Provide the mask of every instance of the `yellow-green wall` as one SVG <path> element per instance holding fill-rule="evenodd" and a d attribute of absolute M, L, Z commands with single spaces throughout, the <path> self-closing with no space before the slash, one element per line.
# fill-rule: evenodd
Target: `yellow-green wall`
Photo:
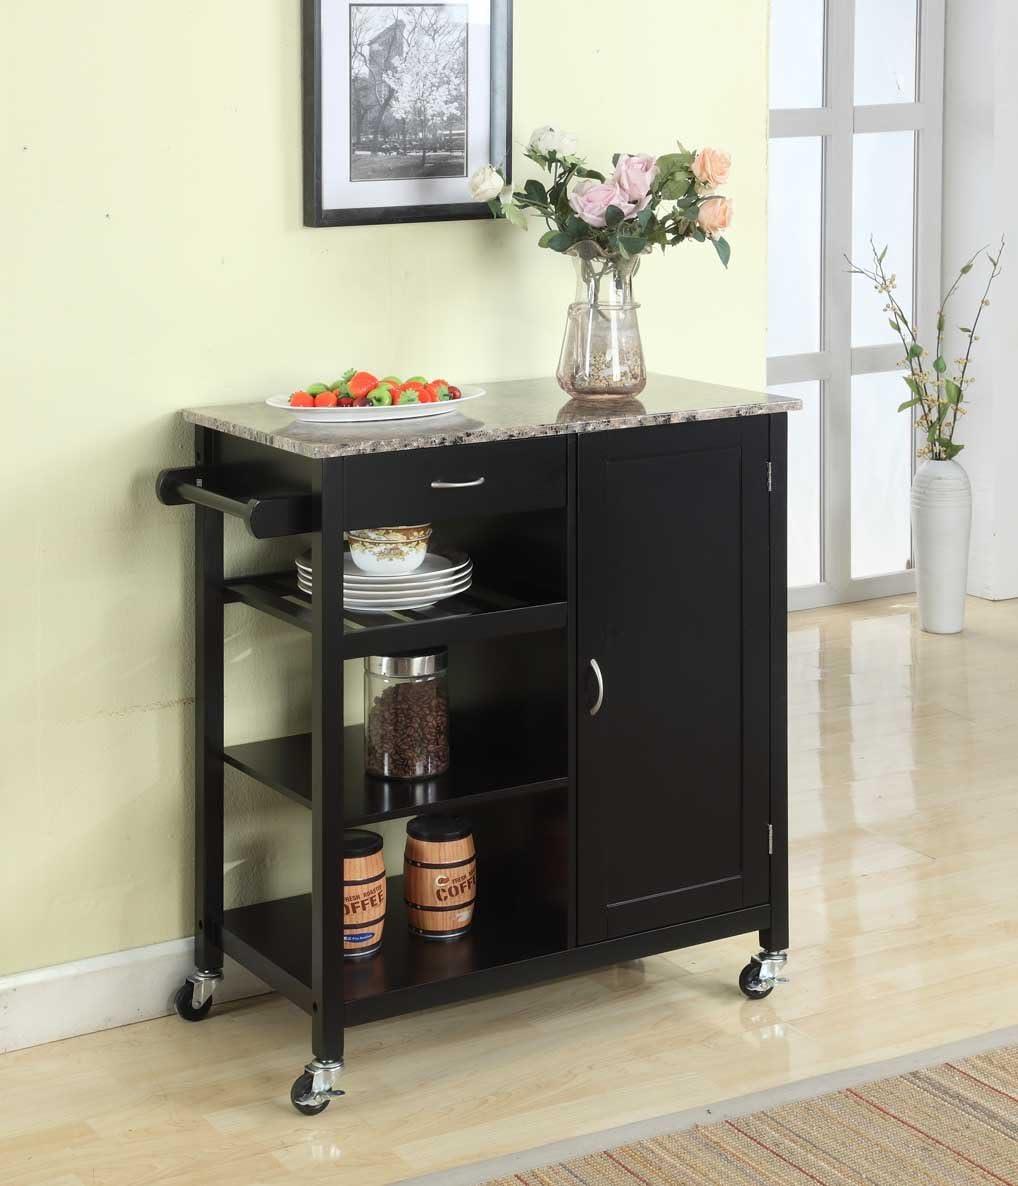
<path fill-rule="evenodd" d="M 190 930 L 192 641 L 190 512 L 160 508 L 151 489 L 158 468 L 187 461 L 189 438 L 174 413 L 181 405 L 261 398 L 357 362 L 393 372 L 440 372 L 467 380 L 532 376 L 552 371 L 572 281 L 567 264 L 503 222 L 312 230 L 301 228 L 298 0 L 50 0 L 5 0 L 0 20 L 7 125 L 0 149 L 3 440 L 2 727 L 0 766 L 0 974 L 182 936 Z M 646 345 L 654 369 L 753 387 L 765 380 L 766 4 L 735 0 L 693 6 L 650 0 L 516 0 L 515 119 L 520 135 L 547 121 L 574 130 L 592 158 L 618 150 L 667 152 L 676 139 L 727 146 L 735 156 L 733 264 L 727 276 L 710 250 L 692 247 L 647 261 L 638 280 Z M 307 643 L 237 607 L 228 611 L 228 737 L 242 739 L 305 726 Z M 229 893 L 235 899 L 300 889 L 306 880 L 307 819 L 302 811 L 239 777 L 230 780 Z M 230 565 L 268 564 L 268 554 L 230 531 Z"/>

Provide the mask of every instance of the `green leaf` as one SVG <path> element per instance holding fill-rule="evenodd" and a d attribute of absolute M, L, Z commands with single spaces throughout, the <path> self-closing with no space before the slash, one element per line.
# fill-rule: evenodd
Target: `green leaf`
<path fill-rule="evenodd" d="M 897 320 L 892 317 L 889 321 L 890 328 L 896 332 L 900 333 L 900 328 L 899 324 Z"/>
<path fill-rule="evenodd" d="M 912 359 L 921 357 L 922 353 L 922 347 L 918 344 L 913 344 L 908 351 L 908 357 Z"/>
<path fill-rule="evenodd" d="M 606 224 L 609 228 L 613 228 L 617 226 L 625 220 L 625 213 L 618 207 L 610 204 L 605 211 L 605 218 Z"/>
<path fill-rule="evenodd" d="M 487 204 L 494 218 L 498 219 L 504 216 L 502 205 L 499 199 L 496 198 L 489 201 Z"/>
<path fill-rule="evenodd" d="M 637 222 L 642 230 L 646 232 L 649 225 L 655 217 L 655 213 L 653 209 L 648 206 L 637 216 Z"/>
<path fill-rule="evenodd" d="M 706 238 L 705 232 L 700 227 L 693 227 L 690 232 L 695 241 L 701 243 L 705 242 Z"/>
<path fill-rule="evenodd" d="M 971 328 L 967 327 L 959 327 L 960 332 L 967 335 L 971 334 L 973 332 Z"/>
<path fill-rule="evenodd" d="M 526 194 L 531 200 L 542 203 L 547 203 L 548 199 L 548 194 L 543 184 L 535 179 L 528 179 L 525 184 L 524 189 Z"/>
<path fill-rule="evenodd" d="M 880 253 L 877 260 L 878 264 L 882 264 L 887 254 L 888 250 L 888 246 L 885 246 L 883 250 Z"/>
<path fill-rule="evenodd" d="M 613 167 L 617 167 L 617 166 L 622 154 L 618 153 L 614 153 L 612 157 L 612 163 Z"/>
<path fill-rule="evenodd" d="M 944 383 L 946 399 L 953 404 L 958 404 L 962 398 L 962 390 L 958 383 L 950 379 L 946 379 Z"/>
<path fill-rule="evenodd" d="M 584 178 L 588 178 L 603 182 L 606 179 L 604 174 L 596 170 L 588 168 L 584 166 L 577 166 L 575 169 L 575 175 Z"/>
<path fill-rule="evenodd" d="M 727 270 L 731 254 L 731 249 L 729 243 L 723 237 L 713 240 L 713 244 L 718 255 L 722 263 Z"/>
<path fill-rule="evenodd" d="M 973 265 L 972 263 L 968 263 L 962 267 L 960 271 L 960 275 L 965 275 L 969 273 L 972 269 Z"/>
<path fill-rule="evenodd" d="M 667 177 L 677 172 L 687 172 L 693 161 L 693 154 L 687 151 L 666 154 L 656 159 L 660 177 Z"/>
<path fill-rule="evenodd" d="M 678 200 L 684 198 L 689 190 L 691 181 L 690 174 L 683 172 L 679 172 L 670 176 L 660 188 L 660 195 L 666 200 Z"/>
<path fill-rule="evenodd" d="M 898 406 L 897 410 L 899 413 L 921 404 L 922 402 L 917 396 L 912 399 L 904 402 Z"/>
<path fill-rule="evenodd" d="M 619 246 L 627 255 L 632 256 L 640 254 L 647 247 L 647 241 L 645 237 L 633 235 L 620 235 L 618 240 Z"/>
<path fill-rule="evenodd" d="M 952 460 L 965 448 L 964 444 L 956 444 L 952 441 L 944 442 L 943 447 L 948 460 Z"/>
<path fill-rule="evenodd" d="M 547 246 L 551 249 L 558 252 L 563 252 L 569 249 L 573 244 L 574 240 L 569 234 L 560 231 L 551 233 Z"/>
<path fill-rule="evenodd" d="M 559 232 L 554 230 L 549 230 L 542 234 L 538 242 L 538 246 L 542 248 L 546 248 L 550 247 L 552 241 Z"/>
<path fill-rule="evenodd" d="M 566 220 L 565 230 L 575 239 L 585 234 L 588 228 L 587 224 L 575 214 L 571 213 Z"/>
<path fill-rule="evenodd" d="M 938 356 L 933 363 L 934 370 L 939 374 L 944 374 L 947 369 L 947 365 L 943 357 Z"/>
<path fill-rule="evenodd" d="M 506 218 L 515 226 L 524 230 L 528 230 L 528 219 L 521 209 L 515 203 L 511 203 L 504 207 Z"/>
<path fill-rule="evenodd" d="M 937 324 L 937 330 L 942 333 L 944 329 L 945 325 L 945 320 L 943 312 L 938 315 Z"/>
<path fill-rule="evenodd" d="M 904 381 L 908 387 L 918 399 L 922 399 L 924 392 L 917 380 L 911 376 L 903 376 Z"/>

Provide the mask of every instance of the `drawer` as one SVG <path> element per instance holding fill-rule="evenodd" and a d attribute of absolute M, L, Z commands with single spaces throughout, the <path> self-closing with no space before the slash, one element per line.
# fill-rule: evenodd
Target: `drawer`
<path fill-rule="evenodd" d="M 466 516 L 509 513 L 564 506 L 566 502 L 567 438 L 563 437 L 454 446 L 349 458 L 345 463 L 345 524 L 350 528 L 411 524 Z"/>

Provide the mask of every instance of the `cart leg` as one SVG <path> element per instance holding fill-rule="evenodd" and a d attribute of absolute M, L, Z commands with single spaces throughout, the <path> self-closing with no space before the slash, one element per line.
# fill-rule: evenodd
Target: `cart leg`
<path fill-rule="evenodd" d="M 224 796 L 223 742 L 224 738 L 224 675 L 223 516 L 216 511 L 195 507 L 196 606 L 195 623 L 195 962 L 196 970 L 178 995 L 178 1012 L 192 1021 L 207 1015 L 216 985 L 222 977 L 223 959 L 220 930 L 223 916 Z M 195 463 L 200 466 L 215 463 L 215 433 L 197 427 L 195 439 Z M 190 1003 L 183 999 L 189 985 L 191 989 Z"/>
<path fill-rule="evenodd" d="M 341 459 L 321 462 L 315 480 L 316 533 L 312 543 L 312 564 L 315 575 L 315 593 L 312 603 L 312 1043 L 313 1058 L 291 1088 L 291 1100 L 297 1111 L 312 1115 L 322 1111 L 332 1099 L 344 1094 L 335 1087 L 344 1062 L 343 989 L 343 655 L 342 569 L 343 565 L 343 473 Z"/>

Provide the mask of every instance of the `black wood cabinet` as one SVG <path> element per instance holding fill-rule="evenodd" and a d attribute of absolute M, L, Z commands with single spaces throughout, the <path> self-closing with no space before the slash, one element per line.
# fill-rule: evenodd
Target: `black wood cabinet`
<path fill-rule="evenodd" d="M 195 466 L 162 473 L 157 489 L 166 504 L 196 503 L 196 972 L 178 995 L 178 1011 L 191 1021 L 206 1017 L 225 952 L 312 1014 L 313 1063 L 295 1086 L 297 1107 L 320 1111 L 334 1088 L 348 1026 L 533 981 L 757 930 L 764 950 L 739 981 L 748 996 L 770 992 L 788 942 L 785 724 L 785 414 L 726 415 L 730 418 L 591 431 L 588 424 L 517 440 L 319 458 L 297 433 L 276 447 L 222 427 L 222 416 L 196 429 Z M 389 878 L 386 934 L 380 952 L 362 962 L 342 960 L 343 854 L 346 828 L 441 811 L 469 815 L 478 849 L 478 898 L 473 930 L 455 943 L 432 944 L 407 932 L 400 877 Z M 342 724 L 347 660 L 448 646 L 451 769 L 425 785 L 375 779 L 365 774 L 360 726 Z M 223 640 L 228 613 L 265 613 L 311 635 L 309 732 L 230 745 L 224 737 Z M 311 810 L 310 894 L 227 908 L 224 881 L 224 770 L 233 769 Z M 366 615 L 343 605 L 343 531 L 353 527 L 424 521 L 434 522 L 436 539 L 473 557 L 471 590 L 427 608 Z M 314 599 L 297 586 L 294 569 L 241 576 L 225 574 L 223 515 L 235 515 L 259 538 L 293 536 L 294 557 L 310 548 L 315 574 Z"/>
<path fill-rule="evenodd" d="M 578 654 L 584 691 L 577 736 L 578 940 L 588 944 L 764 903 L 769 895 L 770 500 L 768 423 L 760 418 L 581 436 L 579 445 Z"/>

